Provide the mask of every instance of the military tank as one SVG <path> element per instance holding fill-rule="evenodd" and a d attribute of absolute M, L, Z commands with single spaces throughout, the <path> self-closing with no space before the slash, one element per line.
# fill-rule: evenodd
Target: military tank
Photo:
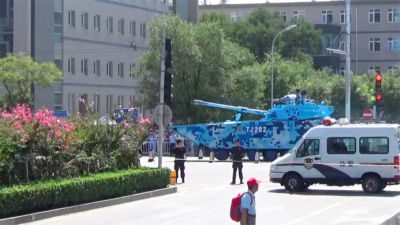
<path fill-rule="evenodd" d="M 172 128 L 175 132 L 205 149 L 212 152 L 218 160 L 225 160 L 229 157 L 229 152 L 234 145 L 235 140 L 240 140 L 241 144 L 250 160 L 256 160 L 256 152 L 261 152 L 265 161 L 273 161 L 279 153 L 285 153 L 292 148 L 300 137 L 313 126 L 320 125 L 323 119 L 331 116 L 334 110 L 333 106 L 326 105 L 322 102 L 317 104 L 315 101 L 294 95 L 288 95 L 280 99 L 275 100 L 272 108 L 268 110 L 251 109 L 251 108 L 214 103 L 200 100 L 194 100 L 192 104 L 196 105 L 236 111 L 235 120 L 222 122 L 201 124 L 183 125 L 172 126 Z M 241 121 L 241 114 L 252 114 L 260 117 L 260 120 L 247 120 Z"/>

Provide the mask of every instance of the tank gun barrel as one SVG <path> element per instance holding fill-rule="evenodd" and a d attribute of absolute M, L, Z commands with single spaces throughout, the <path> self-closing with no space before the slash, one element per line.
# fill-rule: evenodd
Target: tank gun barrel
<path fill-rule="evenodd" d="M 223 104 L 208 102 L 201 100 L 193 100 L 193 105 L 197 105 L 211 107 L 225 109 L 235 111 L 241 113 L 253 114 L 256 115 L 263 116 L 265 115 L 267 111 L 263 110 L 253 109 L 245 107 L 237 106 L 232 106 Z"/>

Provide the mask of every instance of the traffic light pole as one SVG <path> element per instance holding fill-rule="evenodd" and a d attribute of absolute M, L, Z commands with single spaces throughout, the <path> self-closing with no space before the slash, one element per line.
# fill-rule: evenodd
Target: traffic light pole
<path fill-rule="evenodd" d="M 350 62 L 351 64 L 350 57 L 350 17 L 351 13 L 350 8 L 350 0 L 346 0 L 346 50 L 345 79 L 345 117 L 349 120 L 347 121 L 351 122 L 351 77 Z"/>
<path fill-rule="evenodd" d="M 165 54 L 165 34 L 163 31 L 161 35 L 160 52 L 160 91 L 159 89 L 160 97 L 160 105 L 164 105 L 164 89 L 165 69 L 165 60 L 164 62 Z M 160 116 L 161 117 L 159 121 L 162 121 L 159 123 L 158 148 L 158 168 L 162 168 L 162 159 L 163 149 L 164 129 L 164 107 L 159 107 L 160 112 L 158 112 Z"/>

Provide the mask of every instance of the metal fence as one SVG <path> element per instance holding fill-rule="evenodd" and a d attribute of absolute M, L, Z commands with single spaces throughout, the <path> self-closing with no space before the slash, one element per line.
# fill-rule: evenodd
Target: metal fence
<path fill-rule="evenodd" d="M 158 154 L 157 143 L 158 142 L 146 141 L 142 143 L 141 149 L 142 155 L 148 155 L 151 150 L 157 155 Z M 163 142 L 163 154 L 164 156 L 168 156 L 172 154 L 173 153 L 171 153 L 174 147 L 174 145 L 168 142 Z M 196 148 L 193 144 L 189 142 L 190 143 L 185 143 L 185 146 L 187 154 L 188 155 L 192 156 L 196 154 L 195 153 Z"/>

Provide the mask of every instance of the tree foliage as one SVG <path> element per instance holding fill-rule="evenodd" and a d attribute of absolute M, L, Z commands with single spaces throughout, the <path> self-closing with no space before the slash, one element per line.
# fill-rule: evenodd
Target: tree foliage
<path fill-rule="evenodd" d="M 173 95 L 174 115 L 175 119 L 181 122 L 192 122 L 203 121 L 206 119 L 216 119 L 220 115 L 206 109 L 197 107 L 192 105 L 192 99 L 205 99 L 218 102 L 226 102 L 228 95 L 228 91 L 234 85 L 227 82 L 236 82 L 238 80 L 233 78 L 236 71 L 241 70 L 243 66 L 248 66 L 253 64 L 255 60 L 251 53 L 246 49 L 226 39 L 220 26 L 216 23 L 202 23 L 198 25 L 194 25 L 186 23 L 174 16 L 170 16 L 156 21 L 152 24 L 151 28 L 150 51 L 141 58 L 139 66 L 139 72 L 141 79 L 141 91 L 146 98 L 149 107 L 154 106 L 158 99 L 157 93 L 159 81 L 160 45 L 160 39 L 162 31 L 165 30 L 165 36 L 171 39 L 173 60 L 172 71 L 173 77 Z"/>
<path fill-rule="evenodd" d="M 223 26 L 225 32 L 230 39 L 249 49 L 256 57 L 259 62 L 264 61 L 266 53 L 270 51 L 274 37 L 283 29 L 290 25 L 290 23 L 284 21 L 278 13 L 263 9 L 258 8 L 248 16 L 245 20 L 236 22 L 226 22 L 230 20 L 222 12 L 214 12 L 204 14 L 201 21 L 205 22 L 216 21 Z M 314 29 L 313 25 L 300 20 L 298 27 L 287 32 L 278 39 L 275 44 L 275 49 L 280 52 L 285 57 L 290 58 L 303 57 L 305 53 L 312 53 L 321 48 L 322 36 L 320 31 Z"/>
<path fill-rule="evenodd" d="M 46 86 L 50 86 L 55 81 L 62 78 L 61 72 L 57 68 L 54 63 L 38 63 L 33 61 L 31 57 L 23 55 L 6 55 L 8 56 L 0 59 L 0 86 L 4 89 L 4 93 L 1 100 L 2 100 L 3 107 L 12 107 L 18 104 L 25 104 L 32 105 L 32 98 L 31 87 L 35 84 L 40 84 Z"/>

